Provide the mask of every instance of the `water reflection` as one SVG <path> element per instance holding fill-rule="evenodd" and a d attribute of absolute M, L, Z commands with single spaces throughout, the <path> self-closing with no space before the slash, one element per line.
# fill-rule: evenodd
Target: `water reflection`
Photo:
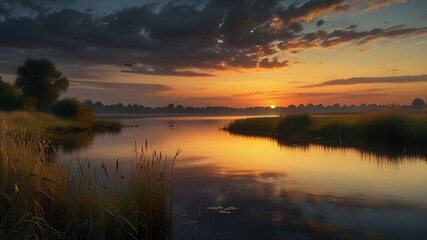
<path fill-rule="evenodd" d="M 225 170 L 214 166 L 198 166 L 178 169 L 176 173 L 179 177 L 174 181 L 176 203 L 185 203 L 183 207 L 193 214 L 197 205 L 201 204 L 200 218 L 195 218 L 195 213 L 189 218 L 176 215 L 174 220 L 179 224 L 174 228 L 178 239 L 423 239 L 426 235 L 427 206 L 418 202 L 408 200 L 404 198 L 376 198 L 362 194 L 344 194 L 331 191 L 308 191 L 300 188 L 298 183 L 288 178 L 286 173 L 280 172 L 265 172 Z M 210 206 L 235 206 L 239 209 L 226 215 L 209 209 Z M 189 221 L 189 219 L 198 221 L 188 225 L 178 225 Z"/>
<path fill-rule="evenodd" d="M 63 133 L 59 135 L 52 136 L 52 143 L 55 148 L 60 150 L 65 153 L 69 153 L 87 149 L 91 147 L 96 136 L 110 136 L 119 135 L 121 131 L 120 129 L 116 130 L 117 129 L 113 130 L 98 132 L 89 132 L 87 131 L 71 133 Z"/>
<path fill-rule="evenodd" d="M 352 145 L 340 144 L 338 140 L 336 141 L 332 140 L 326 141 L 321 139 L 303 138 L 296 138 L 298 137 L 282 139 L 275 136 L 256 136 L 233 133 L 228 133 L 234 136 L 239 137 L 252 139 L 261 138 L 277 143 L 281 147 L 290 149 L 291 148 L 298 148 L 299 151 L 308 151 L 309 147 L 313 145 L 322 147 L 327 151 L 331 149 L 354 149 L 359 151 L 364 157 L 372 159 L 377 159 L 382 162 L 386 161 L 390 161 L 391 164 L 402 160 L 415 159 L 427 161 L 427 149 L 423 146 L 413 146 L 391 145 Z"/>
<path fill-rule="evenodd" d="M 99 166 L 103 163 L 113 170 L 118 158 L 123 167 L 132 160 L 135 141 L 141 146 L 147 138 L 151 146 L 172 157 L 178 148 L 184 150 L 175 163 L 173 186 L 173 202 L 176 209 L 183 209 L 174 213 L 174 239 L 427 239 L 427 164 L 425 156 L 417 157 L 418 152 L 405 151 L 391 154 L 378 149 L 353 148 L 304 142 L 280 142 L 273 138 L 256 138 L 233 135 L 219 129 L 228 124 L 232 118 L 166 118 L 128 119 L 122 120 L 126 125 L 141 126 L 137 128 L 125 128 L 119 135 L 95 135 L 81 147 L 77 154 L 93 166 Z M 228 213 L 207 209 L 216 206 L 239 208 Z M 63 161 L 76 157 L 63 151 Z M 126 178 L 127 169 L 123 168 L 119 170 Z"/>

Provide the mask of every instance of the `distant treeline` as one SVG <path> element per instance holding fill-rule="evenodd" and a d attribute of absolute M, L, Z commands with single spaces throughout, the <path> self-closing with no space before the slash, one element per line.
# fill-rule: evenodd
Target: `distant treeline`
<path fill-rule="evenodd" d="M 380 105 L 374 104 L 348 105 L 343 105 L 337 104 L 326 106 L 320 104 L 316 105 L 310 104 L 305 105 L 301 104 L 297 106 L 293 105 L 289 105 L 288 107 L 278 107 L 274 108 L 258 106 L 259 107 L 235 108 L 222 106 L 202 107 L 193 107 L 170 104 L 167 106 L 154 108 L 136 104 L 132 104 L 124 105 L 121 103 L 109 105 L 105 105 L 98 101 L 94 103 L 92 100 L 85 100 L 83 104 L 90 108 L 96 114 L 205 114 L 246 115 L 278 114 L 305 112 L 308 113 L 348 113 L 368 111 L 378 110 L 384 107 L 398 107 L 404 110 L 411 110 L 417 108 L 411 105 Z"/>

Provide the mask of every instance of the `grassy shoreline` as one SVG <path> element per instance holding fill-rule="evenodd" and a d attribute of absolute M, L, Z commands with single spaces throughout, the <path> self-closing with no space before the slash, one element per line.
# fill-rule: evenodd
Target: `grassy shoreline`
<path fill-rule="evenodd" d="M 423 114 L 415 114 L 393 109 L 384 109 L 377 111 L 356 114 L 313 116 L 306 114 L 296 114 L 272 118 L 252 118 L 237 120 L 224 129 L 235 134 L 255 136 L 267 136 L 282 139 L 303 139 L 309 142 L 343 144 L 351 146 L 360 146 L 364 145 L 368 146 L 379 145 L 427 146 L 427 115 Z"/>
<path fill-rule="evenodd" d="M 171 181 L 174 161 L 179 152 L 170 160 L 146 144 L 142 147 L 134 146 L 135 158 L 123 165 L 118 159 L 115 166 L 106 165 L 98 166 L 78 160 L 74 166 L 63 166 L 45 135 L 57 133 L 57 131 L 96 131 L 111 127 L 102 125 L 97 129 L 93 126 L 84 126 L 45 114 L 17 112 L 0 115 L 0 239 L 166 239 L 171 230 Z M 124 169 L 129 169 L 130 175 L 123 175 Z"/>
<path fill-rule="evenodd" d="M 92 123 L 82 123 L 55 116 L 47 113 L 37 112 L 16 111 L 14 112 L 0 112 L 0 122 L 7 124 L 9 128 L 14 129 L 24 129 L 29 132 L 40 131 L 45 134 L 66 133 L 81 132 L 85 131 L 92 132 L 119 131 L 123 126 L 119 121 L 109 120 L 97 120 Z"/>

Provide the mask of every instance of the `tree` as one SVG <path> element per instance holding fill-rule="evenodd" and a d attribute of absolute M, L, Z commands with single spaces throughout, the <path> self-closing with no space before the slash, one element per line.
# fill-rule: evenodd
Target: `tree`
<path fill-rule="evenodd" d="M 35 59 L 27 58 L 24 64 L 17 69 L 17 77 L 14 85 L 21 91 L 24 97 L 31 97 L 37 99 L 37 109 L 47 111 L 55 103 L 62 93 L 66 91 L 69 85 L 68 79 L 60 72 L 56 68 L 55 64 L 51 61 L 45 58 L 39 59 Z"/>
<path fill-rule="evenodd" d="M 413 108 L 418 109 L 424 108 L 426 104 L 424 100 L 419 98 L 417 98 L 413 100 L 412 105 Z"/>
<path fill-rule="evenodd" d="M 8 111 L 12 111 L 21 108 L 23 104 L 23 98 L 21 94 L 19 92 L 13 85 L 6 82 L 2 81 L 2 77 L 0 75 L 0 110 Z"/>

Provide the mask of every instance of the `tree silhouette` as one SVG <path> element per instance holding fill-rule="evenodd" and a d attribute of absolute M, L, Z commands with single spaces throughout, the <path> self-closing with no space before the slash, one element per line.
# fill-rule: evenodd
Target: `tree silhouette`
<path fill-rule="evenodd" d="M 37 109 L 47 111 L 55 103 L 61 94 L 66 91 L 69 85 L 68 79 L 60 72 L 56 68 L 55 64 L 48 59 L 43 58 L 41 59 L 35 59 L 27 58 L 24 64 L 17 69 L 17 77 L 14 85 L 21 91 L 24 97 L 31 97 L 37 99 Z"/>
<path fill-rule="evenodd" d="M 413 108 L 419 109 L 424 108 L 426 104 L 424 100 L 419 98 L 417 98 L 413 100 L 412 104 Z"/>

